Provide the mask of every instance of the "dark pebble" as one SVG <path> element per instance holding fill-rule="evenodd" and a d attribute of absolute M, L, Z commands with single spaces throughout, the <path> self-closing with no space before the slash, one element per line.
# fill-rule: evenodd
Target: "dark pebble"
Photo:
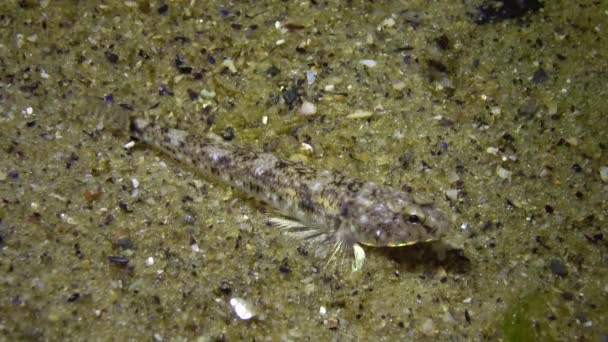
<path fill-rule="evenodd" d="M 191 101 L 195 101 L 198 100 L 199 96 L 199 94 L 195 91 L 189 88 L 187 90 L 189 97 Z"/>
<path fill-rule="evenodd" d="M 67 300 L 69 302 L 74 302 L 78 300 L 79 298 L 80 300 L 80 294 L 78 293 L 74 293 L 70 295 Z"/>
<path fill-rule="evenodd" d="M 479 7 L 476 20 L 478 24 L 483 24 L 496 21 L 519 17 L 524 15 L 529 12 L 535 11 L 541 8 L 543 4 L 538 0 L 504 0 L 494 1 L 496 0 L 489 1 L 489 0 Z"/>
<path fill-rule="evenodd" d="M 548 78 L 548 76 L 545 70 L 544 69 L 539 67 L 539 69 L 537 69 L 533 75 L 532 80 L 533 82 L 537 83 L 541 83 L 545 82 Z"/>
<path fill-rule="evenodd" d="M 572 169 L 577 173 L 581 172 L 582 171 L 582 167 L 578 164 L 576 163 L 572 165 Z"/>
<path fill-rule="evenodd" d="M 284 259 L 279 267 L 279 271 L 284 274 L 287 274 L 291 272 L 291 269 L 288 264 L 288 260 L 286 259 Z"/>
<path fill-rule="evenodd" d="M 106 51 L 105 54 L 106 59 L 111 63 L 116 64 L 119 60 L 119 56 L 116 54 L 109 51 Z"/>
<path fill-rule="evenodd" d="M 108 94 L 103 97 L 103 101 L 109 103 L 113 102 L 114 98 L 113 99 L 113 94 Z"/>
<path fill-rule="evenodd" d="M 466 322 L 470 324 L 471 322 L 471 317 L 467 309 L 465 309 L 465 320 L 468 321 Z"/>
<path fill-rule="evenodd" d="M 274 66 L 270 66 L 266 71 L 266 74 L 270 77 L 274 77 L 280 74 L 280 69 L 277 67 L 273 65 Z"/>
<path fill-rule="evenodd" d="M 570 301 L 574 299 L 574 294 L 570 292 L 567 291 L 562 293 L 562 298 L 568 301 Z"/>
<path fill-rule="evenodd" d="M 9 177 L 11 177 L 11 179 L 15 180 L 19 179 L 19 173 L 17 171 L 13 170 L 12 170 L 8 172 Z"/>
<path fill-rule="evenodd" d="M 229 282 L 227 281 L 222 281 L 219 287 L 219 291 L 224 294 L 226 295 L 230 295 L 232 293 L 232 289 Z"/>
<path fill-rule="evenodd" d="M 167 13 L 167 12 L 169 8 L 170 7 L 166 4 L 163 5 L 158 8 L 158 13 L 162 15 Z"/>
<path fill-rule="evenodd" d="M 594 234 L 585 233 L 584 235 L 588 240 L 589 241 L 593 243 L 596 243 L 603 240 L 603 235 L 602 233 L 598 233 Z"/>
<path fill-rule="evenodd" d="M 411 59 L 410 55 L 404 55 L 403 60 L 405 65 L 410 65 L 411 63 Z"/>
<path fill-rule="evenodd" d="M 120 238 L 114 241 L 114 245 L 119 248 L 124 249 L 132 249 L 134 246 L 134 244 L 132 240 L 128 238 L 124 237 L 126 238 Z"/>
<path fill-rule="evenodd" d="M 300 255 L 304 256 L 308 256 L 309 253 L 307 249 L 306 250 L 303 246 L 299 246 L 297 247 L 297 251 Z"/>
<path fill-rule="evenodd" d="M 181 66 L 177 68 L 179 72 L 179 73 L 184 74 L 190 74 L 192 72 L 193 68 L 189 66 Z"/>
<path fill-rule="evenodd" d="M 134 109 L 134 108 L 131 104 L 125 103 L 120 103 L 119 106 L 124 109 L 129 111 L 133 111 Z"/>
<path fill-rule="evenodd" d="M 158 91 L 159 95 L 161 96 L 168 95 L 173 96 L 174 94 L 172 90 L 165 84 L 163 83 L 159 86 Z"/>
<path fill-rule="evenodd" d="M 130 213 L 134 211 L 128 207 L 128 204 L 122 201 L 121 200 L 118 204 L 119 208 L 125 212 Z"/>
<path fill-rule="evenodd" d="M 220 14 L 224 17 L 227 17 L 231 15 L 231 12 L 227 9 L 222 7 L 218 10 Z"/>
<path fill-rule="evenodd" d="M 106 226 L 110 224 L 114 221 L 114 215 L 110 214 L 109 214 L 102 220 L 101 224 Z"/>
<path fill-rule="evenodd" d="M 120 265 L 126 265 L 130 262 L 129 258 L 120 256 L 109 256 L 108 259 L 109 262 L 113 264 Z"/>
<path fill-rule="evenodd" d="M 298 88 L 294 86 L 282 92 L 282 96 L 289 108 L 289 109 L 293 109 L 296 106 L 299 96 Z"/>
<path fill-rule="evenodd" d="M 230 126 L 228 126 L 222 131 L 221 135 L 224 140 L 229 141 L 233 140 L 235 136 L 234 128 Z"/>
<path fill-rule="evenodd" d="M 448 50 L 450 47 L 450 42 L 448 37 L 445 34 L 435 38 L 435 42 L 440 49 L 443 50 Z"/>
<path fill-rule="evenodd" d="M 566 265 L 559 259 L 555 258 L 551 260 L 550 268 L 552 272 L 553 273 L 559 276 L 563 277 L 567 276 L 568 273 Z"/>
<path fill-rule="evenodd" d="M 545 209 L 546 213 L 552 214 L 554 212 L 554 208 L 551 206 L 547 204 L 546 206 L 545 204 Z"/>

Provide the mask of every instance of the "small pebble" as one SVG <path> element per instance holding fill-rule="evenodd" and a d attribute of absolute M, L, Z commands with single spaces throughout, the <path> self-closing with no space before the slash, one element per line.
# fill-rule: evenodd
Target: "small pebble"
<path fill-rule="evenodd" d="M 566 265 L 559 259 L 558 258 L 554 258 L 553 260 L 552 258 L 550 265 L 551 272 L 559 276 L 563 277 L 567 276 L 568 273 Z"/>
<path fill-rule="evenodd" d="M 377 66 L 377 61 L 370 59 L 362 59 L 364 60 L 360 60 L 359 63 L 365 66 L 371 68 L 375 68 L 373 67 Z"/>
<path fill-rule="evenodd" d="M 601 179 L 603 182 L 608 183 L 608 166 L 603 166 L 601 167 L 600 167 L 599 171 Z"/>
<path fill-rule="evenodd" d="M 311 115 L 315 114 L 317 110 L 316 106 L 312 103 L 308 101 L 303 101 L 303 102 L 298 112 L 299 114 L 304 115 Z"/>
<path fill-rule="evenodd" d="M 499 177 L 503 179 L 510 179 L 512 175 L 512 172 L 506 169 L 499 166 L 496 168 L 496 172 Z"/>
<path fill-rule="evenodd" d="M 237 316 L 243 320 L 248 320 L 254 317 L 255 313 L 252 306 L 249 302 L 241 298 L 235 297 L 231 298 L 229 302 Z"/>
<path fill-rule="evenodd" d="M 368 110 L 358 109 L 352 113 L 346 116 L 346 118 L 350 119 L 354 119 L 367 118 L 372 116 L 373 114 L 373 112 Z"/>
<path fill-rule="evenodd" d="M 222 66 L 226 67 L 232 74 L 236 73 L 237 71 L 236 67 L 232 59 L 228 58 L 222 62 Z"/>
<path fill-rule="evenodd" d="M 458 199 L 458 189 L 449 189 L 447 190 L 446 190 L 445 194 L 450 200 L 454 201 Z"/>
<path fill-rule="evenodd" d="M 313 70 L 308 70 L 306 73 L 307 80 L 307 84 L 310 85 L 311 85 L 315 82 L 317 74 L 317 72 Z"/>
<path fill-rule="evenodd" d="M 399 91 L 403 90 L 405 87 L 406 86 L 404 82 L 402 81 L 393 81 L 392 84 L 393 89 Z"/>
<path fill-rule="evenodd" d="M 432 319 L 428 319 L 422 324 L 421 331 L 422 333 L 427 336 L 432 336 L 436 334 L 436 330 L 435 325 Z"/>

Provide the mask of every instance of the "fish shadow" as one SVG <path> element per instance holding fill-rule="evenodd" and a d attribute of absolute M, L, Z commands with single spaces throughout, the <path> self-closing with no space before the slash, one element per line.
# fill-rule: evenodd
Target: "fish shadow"
<path fill-rule="evenodd" d="M 398 266 L 398 271 L 409 272 L 421 271 L 426 272 L 435 270 L 441 267 L 448 273 L 453 274 L 465 274 L 469 272 L 471 268 L 471 261 L 465 254 L 463 249 L 456 248 L 441 241 L 420 243 L 409 246 L 397 247 L 380 247 L 376 249 L 376 253 L 394 261 Z"/>

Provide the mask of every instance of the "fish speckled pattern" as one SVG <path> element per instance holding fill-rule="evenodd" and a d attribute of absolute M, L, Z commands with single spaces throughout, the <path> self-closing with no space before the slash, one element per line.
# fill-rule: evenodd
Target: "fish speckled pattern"
<path fill-rule="evenodd" d="M 422 202 L 409 193 L 348 177 L 340 172 L 317 170 L 297 162 L 282 160 L 269 153 L 260 153 L 212 138 L 192 135 L 185 131 L 163 127 L 156 122 L 136 118 L 131 120 L 130 127 L 132 136 L 145 143 L 155 147 L 177 160 L 189 164 L 206 175 L 232 186 L 280 211 L 287 218 L 274 218 L 269 221 L 274 225 L 283 228 L 290 236 L 311 241 L 323 253 L 333 248 L 330 260 L 340 251 L 351 251 L 354 255 L 353 270 L 361 269 L 365 256 L 362 246 L 403 246 L 421 242 L 437 240 L 444 236 L 449 224 L 444 214 L 431 204 Z"/>

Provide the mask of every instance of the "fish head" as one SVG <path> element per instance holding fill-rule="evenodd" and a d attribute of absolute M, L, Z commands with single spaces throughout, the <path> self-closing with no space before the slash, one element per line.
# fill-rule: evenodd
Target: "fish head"
<path fill-rule="evenodd" d="M 354 227 L 354 239 L 364 245 L 378 247 L 397 247 L 406 246 L 422 242 L 436 241 L 445 236 L 450 224 L 443 212 L 431 204 L 425 203 L 416 203 L 409 194 L 399 193 L 390 193 L 385 197 L 374 198 L 369 205 L 363 205 L 356 210 L 358 214 L 351 217 L 351 223 Z"/>

